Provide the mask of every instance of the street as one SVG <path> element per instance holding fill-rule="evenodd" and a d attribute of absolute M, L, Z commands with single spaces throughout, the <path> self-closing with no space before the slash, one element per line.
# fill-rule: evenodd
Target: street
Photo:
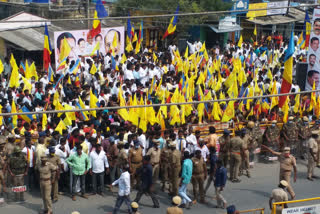
<path fill-rule="evenodd" d="M 252 178 L 241 176 L 242 183 L 232 183 L 228 181 L 225 190 L 223 194 L 228 202 L 228 206 L 232 204 L 236 205 L 238 210 L 243 210 L 257 208 L 266 208 L 265 213 L 270 213 L 268 206 L 268 202 L 272 189 L 277 187 L 279 179 L 279 163 L 275 162 L 270 164 L 256 164 L 252 170 Z M 59 201 L 53 205 L 53 212 L 59 214 L 68 214 L 75 210 L 81 213 L 110 213 L 115 203 L 117 187 L 113 189 L 114 193 L 106 192 L 104 198 L 98 195 L 94 196 L 90 196 L 88 200 L 77 196 L 77 201 L 73 202 L 69 196 L 60 196 Z M 316 179 L 312 182 L 306 179 L 306 161 L 298 161 L 298 177 L 297 181 L 293 186 L 296 195 L 296 199 L 315 197 L 319 197 L 319 183 L 320 179 Z M 33 214 L 38 213 L 42 207 L 42 201 L 38 192 L 33 195 L 27 194 L 25 203 L 21 204 L 11 203 L 0 207 L 1 214 L 9 214 L 16 213 Z M 152 202 L 150 197 L 143 196 L 139 204 L 141 213 L 151 213 L 156 214 L 165 213 L 167 208 L 171 203 L 168 199 L 167 193 L 158 191 L 158 197 L 160 201 L 160 208 L 156 209 L 152 208 Z M 214 189 L 212 186 L 208 191 L 206 199 L 208 203 L 207 205 L 199 204 L 193 205 L 190 210 L 184 209 L 184 213 L 192 213 L 203 214 L 212 213 L 223 214 L 225 210 L 214 208 L 217 201 L 213 200 L 214 194 Z M 192 185 L 189 184 L 188 192 L 192 200 Z M 126 213 L 126 208 L 124 203 L 120 213 Z M 135 197 L 136 191 L 132 191 L 131 196 L 132 201 Z M 320 175 L 318 167 L 314 170 L 318 176 Z M 317 202 L 310 202 L 306 204 L 312 204 Z M 295 206 L 303 205 L 300 203 Z"/>

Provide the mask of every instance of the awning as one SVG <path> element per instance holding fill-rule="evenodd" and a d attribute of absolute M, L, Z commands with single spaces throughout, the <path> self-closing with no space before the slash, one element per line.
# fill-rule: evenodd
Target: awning
<path fill-rule="evenodd" d="M 283 15 L 279 15 L 267 16 L 257 17 L 254 19 L 245 19 L 248 21 L 256 24 L 263 25 L 273 25 L 290 23 L 299 21 L 303 21 L 305 17 L 305 12 L 303 12 L 299 10 L 294 8 L 290 8 L 289 12 L 287 16 Z"/>
<path fill-rule="evenodd" d="M 242 29 L 239 25 L 231 26 L 233 27 L 228 27 L 221 29 L 219 29 L 215 27 L 212 25 L 208 25 L 208 27 L 214 31 L 214 32 L 219 33 L 233 32 L 237 31 L 241 31 Z"/>

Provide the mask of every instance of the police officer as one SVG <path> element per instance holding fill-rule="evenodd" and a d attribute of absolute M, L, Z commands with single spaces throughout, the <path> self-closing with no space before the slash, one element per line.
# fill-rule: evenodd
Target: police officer
<path fill-rule="evenodd" d="M 61 163 L 60 158 L 56 155 L 55 154 L 55 148 L 56 147 L 52 146 L 50 148 L 49 146 L 49 151 L 48 162 L 49 162 L 57 168 L 57 171 L 58 173 L 53 172 L 53 177 L 54 179 L 52 181 L 52 193 L 53 203 L 57 202 L 58 200 L 58 184 L 60 177 L 60 171 Z"/>
<path fill-rule="evenodd" d="M 167 140 L 166 143 L 165 147 L 161 150 L 160 158 L 161 176 L 162 174 L 161 180 L 162 178 L 162 191 L 165 191 L 165 187 L 169 180 L 169 157 L 171 156 L 171 152 L 170 145 L 172 142 L 171 140 Z"/>
<path fill-rule="evenodd" d="M 207 171 L 206 164 L 201 154 L 201 150 L 196 150 L 195 153 L 195 157 L 192 158 L 193 166 L 192 177 L 191 182 L 192 180 L 193 189 L 194 199 L 193 203 L 195 204 L 198 198 L 199 192 L 200 194 L 200 203 L 206 203 L 204 197 L 205 197 L 203 184 L 207 177 Z"/>
<path fill-rule="evenodd" d="M 128 155 L 125 150 L 124 147 L 124 142 L 122 141 L 118 141 L 117 145 L 119 149 L 118 157 L 117 158 L 117 165 L 118 167 L 116 168 L 120 169 L 128 164 Z"/>
<path fill-rule="evenodd" d="M 141 214 L 138 210 L 139 206 L 137 202 L 132 202 L 131 204 L 132 214 Z"/>
<path fill-rule="evenodd" d="M 178 195 L 179 179 L 179 175 L 181 168 L 181 153 L 180 151 L 176 149 L 176 144 L 174 141 L 170 144 L 171 154 L 169 158 L 169 168 L 170 166 L 169 172 L 171 187 L 172 187 L 171 190 L 170 195 L 172 196 L 176 196 Z"/>
<path fill-rule="evenodd" d="M 218 141 L 219 141 L 220 148 L 219 155 L 219 159 L 222 160 L 223 165 L 226 169 L 229 161 L 229 157 L 230 153 L 229 154 L 230 144 L 230 139 L 231 141 L 230 135 L 230 131 L 227 129 L 225 129 L 223 133 L 223 136 L 220 137 Z"/>
<path fill-rule="evenodd" d="M 285 147 L 283 153 L 277 152 L 263 145 L 262 146 L 274 155 L 278 156 L 278 157 L 280 164 L 280 181 L 283 180 L 285 180 L 288 184 L 288 185 L 287 189 L 290 195 L 292 200 L 295 198 L 295 194 L 292 187 L 291 188 L 290 182 L 292 170 L 294 170 L 294 182 L 296 182 L 297 174 L 296 160 L 295 157 L 290 154 L 290 149 L 289 147 Z"/>
<path fill-rule="evenodd" d="M 238 178 L 240 165 L 242 160 L 241 153 L 243 150 L 243 146 L 244 142 L 243 141 L 240 137 L 241 136 L 241 132 L 242 131 L 238 130 L 236 131 L 235 132 L 235 137 L 231 139 L 230 144 L 231 159 L 230 160 L 230 178 L 232 182 L 240 182 L 242 181 Z"/>
<path fill-rule="evenodd" d="M 21 152 L 21 148 L 19 147 L 15 147 L 13 152 L 10 156 L 8 160 L 8 171 L 11 177 L 12 185 L 15 187 L 24 185 L 24 178 L 27 174 L 28 168 L 27 160 L 25 154 Z M 15 193 L 15 201 L 24 201 L 24 192 L 18 192 L 20 193 Z"/>
<path fill-rule="evenodd" d="M 286 191 L 285 191 L 288 186 L 288 184 L 285 180 L 281 180 L 279 185 L 277 189 L 273 189 L 269 201 L 270 210 L 272 210 L 272 201 L 277 202 L 283 202 L 288 201 L 288 195 Z M 276 214 L 281 214 L 283 209 L 282 205 L 278 205 L 277 207 L 276 205 Z M 286 208 L 288 207 L 287 204 L 284 204 L 284 208 Z"/>
<path fill-rule="evenodd" d="M 278 126 L 277 125 L 277 120 L 273 120 L 271 126 L 268 126 L 266 130 L 266 136 L 265 134 L 267 141 L 267 146 L 273 148 L 271 149 L 276 149 L 277 146 L 279 149 L 280 144 L 279 143 L 280 134 L 280 130 Z"/>
<path fill-rule="evenodd" d="M 297 149 L 298 133 L 298 128 L 296 124 L 295 124 L 293 120 L 294 118 L 291 116 L 290 116 L 287 123 L 283 125 L 283 131 L 282 129 L 285 139 L 285 143 L 284 147 L 290 147 L 292 154 L 297 155 Z"/>
<path fill-rule="evenodd" d="M 249 163 L 249 151 L 250 141 L 252 141 L 251 137 L 247 134 L 246 135 L 246 130 L 244 127 L 241 131 L 241 137 L 243 141 L 242 152 L 242 163 L 240 169 L 240 175 L 242 175 L 244 170 L 245 172 L 246 170 L 246 174 L 249 179 L 251 177 L 249 169 L 250 168 Z"/>
<path fill-rule="evenodd" d="M 159 177 L 160 165 L 160 156 L 161 152 L 159 146 L 159 141 L 155 140 L 153 142 L 153 147 L 149 149 L 146 155 L 149 155 L 151 159 L 150 162 L 151 166 L 152 164 L 153 174 L 152 172 L 153 178 L 153 183 L 157 183 L 156 182 Z"/>
<path fill-rule="evenodd" d="M 178 207 L 181 203 L 181 198 L 178 196 L 176 196 L 172 198 L 172 204 L 173 206 L 167 208 L 166 214 L 167 213 L 168 214 L 183 214 L 183 210 L 182 209 Z"/>
<path fill-rule="evenodd" d="M 42 213 L 52 214 L 52 208 L 51 191 L 53 186 L 52 183 L 55 182 L 55 174 L 58 173 L 58 167 L 54 166 L 52 163 L 48 162 L 48 157 L 46 156 L 41 156 L 41 164 L 39 167 L 40 183 L 40 187 L 41 195 L 43 200 L 44 212 Z"/>
<path fill-rule="evenodd" d="M 254 155 L 253 153 L 258 144 L 261 144 L 262 136 L 261 130 L 260 129 L 259 122 L 257 122 L 249 121 L 247 125 L 247 133 L 251 138 L 251 144 L 249 148 L 249 153 L 250 158 L 249 162 L 254 160 Z"/>
<path fill-rule="evenodd" d="M 305 154 L 306 156 L 307 152 L 305 148 L 307 148 L 308 140 L 311 136 L 311 129 L 309 124 L 309 120 L 308 117 L 304 116 L 303 119 L 303 123 L 300 123 L 299 127 L 298 125 L 299 131 L 298 133 L 299 137 L 299 141 L 297 149 L 299 151 L 297 151 L 299 155 L 302 159 L 305 159 Z"/>
<path fill-rule="evenodd" d="M 130 148 L 128 157 L 130 166 L 131 178 L 131 186 L 134 186 L 134 184 L 139 185 L 139 175 L 136 174 L 136 170 L 140 168 L 142 165 L 143 154 L 142 153 L 142 149 L 140 146 L 140 145 L 139 141 L 135 141 L 134 144 L 134 148 Z M 136 180 L 136 184 L 135 182 Z"/>
<path fill-rule="evenodd" d="M 313 172 L 316 165 L 317 159 L 318 148 L 318 144 L 316 140 L 317 139 L 319 135 L 319 131 L 312 131 L 312 133 L 311 137 L 308 141 L 307 144 L 308 142 L 308 175 L 307 179 L 311 181 L 313 181 Z"/>

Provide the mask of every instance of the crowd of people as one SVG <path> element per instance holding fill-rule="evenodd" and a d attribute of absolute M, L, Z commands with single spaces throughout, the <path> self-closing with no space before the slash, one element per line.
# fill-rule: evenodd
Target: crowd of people
<path fill-rule="evenodd" d="M 113 56 L 111 51 L 104 56 L 81 57 L 80 62 L 66 60 L 66 65 L 54 74 L 37 71 L 34 65 L 27 61 L 19 68 L 17 77 L 14 73 L 18 67 L 13 56 L 5 60 L 0 85 L 1 113 L 34 112 L 34 115 L 1 116 L 0 169 L 1 192 L 7 192 L 16 201 L 24 201 L 24 192 L 9 193 L 8 188 L 26 185 L 28 192 L 40 188 L 44 206 L 44 213 L 52 213 L 52 202 L 59 201 L 59 192 L 69 192 L 74 202 L 79 192 L 82 198 L 88 198 L 88 193 L 104 195 L 106 184 L 111 192 L 115 185 L 119 186 L 118 195 L 113 213 L 118 213 L 122 203 L 126 203 L 129 213 L 137 213 L 138 203 L 143 195 L 151 196 L 154 209 L 160 206 L 155 190 L 160 182 L 161 191 L 167 191 L 173 200 L 174 207 L 168 208 L 167 213 L 182 213 L 181 208 L 189 209 L 197 202 L 206 203 L 205 196 L 212 182 L 215 189 L 217 204 L 217 208 L 227 209 L 227 201 L 222 194 L 228 178 L 233 182 L 241 182 L 239 176 L 244 175 L 251 177 L 250 162 L 258 161 L 257 155 L 260 151 L 259 160 L 271 160 L 277 156 L 280 163 L 280 172 L 281 188 L 287 188 L 291 198 L 296 198 L 290 182 L 291 174 L 294 170 L 294 182 L 297 174 L 296 158 L 308 159 L 308 179 L 313 180 L 313 170 L 316 165 L 320 166 L 318 144 L 319 124 L 318 120 L 320 112 L 318 104 L 312 104 L 312 94 L 289 96 L 285 106 L 281 110 L 278 106 L 278 97 L 259 99 L 250 99 L 245 101 L 213 102 L 155 107 L 110 109 L 103 107 L 111 107 L 174 103 L 197 101 L 208 101 L 228 98 L 249 97 L 279 93 L 284 69 L 284 59 L 287 43 L 270 36 L 262 39 L 258 46 L 246 41 L 239 46 L 229 41 L 225 48 L 215 47 L 209 50 L 201 43 L 188 44 L 190 51 L 181 54 L 175 45 L 170 45 L 167 51 L 157 51 L 147 48 L 139 54 L 129 53 Z M 305 52 L 296 47 L 294 65 L 305 58 Z M 221 122 L 228 123 L 229 128 L 216 133 L 215 125 Z M 42 111 L 83 109 L 79 112 L 62 112 L 46 114 Z M 203 131 L 193 129 L 199 124 L 207 124 L 209 130 Z M 138 190 L 133 204 L 129 196 L 134 187 Z M 191 183 L 193 187 L 193 195 L 192 200 L 187 193 L 187 186 Z M 273 191 L 271 200 L 281 200 L 286 197 L 276 197 L 280 191 Z M 300 91 L 299 87 L 294 81 L 291 92 Z M 260 124 L 266 124 L 267 128 L 263 133 L 261 129 Z M 88 108 L 95 108 L 98 110 L 82 111 Z M 230 213 L 236 212 L 232 205 Z"/>

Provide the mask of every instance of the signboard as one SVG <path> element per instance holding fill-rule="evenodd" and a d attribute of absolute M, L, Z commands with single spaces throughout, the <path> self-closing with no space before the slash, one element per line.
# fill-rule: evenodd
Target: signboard
<path fill-rule="evenodd" d="M 281 1 L 279 2 L 269 2 L 267 6 L 267 15 L 273 15 L 286 14 L 287 10 L 287 8 L 274 9 L 272 8 L 287 7 L 288 5 L 288 1 Z"/>
<path fill-rule="evenodd" d="M 308 66 L 306 78 L 305 89 L 305 91 L 309 91 L 312 90 L 313 86 L 313 82 L 315 82 L 315 90 L 320 89 L 319 78 L 320 80 L 320 50 L 319 46 L 320 40 L 320 9 L 318 8 L 314 8 L 313 19 L 312 17 L 311 23 L 312 27 L 311 30 L 309 43 L 307 60 Z"/>
<path fill-rule="evenodd" d="M 21 192 L 25 192 L 26 190 L 26 186 L 18 186 L 16 187 L 12 187 L 12 192 L 16 193 Z"/>
<path fill-rule="evenodd" d="M 111 52 L 111 47 L 113 39 L 115 34 L 117 34 L 118 42 L 117 41 L 118 46 L 115 50 L 116 55 L 120 55 L 120 54 L 124 53 L 125 38 L 125 34 L 124 27 L 114 27 L 112 28 L 101 28 L 101 32 L 93 38 L 87 37 L 89 31 L 88 29 L 82 30 L 68 31 L 64 31 L 54 32 L 54 37 L 55 57 L 56 67 L 59 65 L 60 61 L 59 62 L 60 51 L 64 37 L 67 40 L 69 45 L 70 45 L 71 49 L 70 53 L 68 57 L 71 63 L 72 60 L 76 61 L 80 57 L 85 56 L 89 56 L 93 50 L 98 41 L 100 45 L 99 53 L 104 55 L 109 52 Z"/>
<path fill-rule="evenodd" d="M 236 26 L 236 16 L 226 16 L 224 17 L 219 20 L 219 24 L 218 28 L 221 29 L 228 29 L 228 28 Z"/>
<path fill-rule="evenodd" d="M 249 10 L 260 9 L 266 9 L 264 10 L 252 11 L 248 11 L 247 15 L 246 16 L 250 18 L 252 18 L 262 16 L 266 16 L 267 14 L 267 9 L 268 3 L 256 3 L 254 4 L 249 4 Z"/>
<path fill-rule="evenodd" d="M 318 203 L 317 205 L 303 206 L 299 207 L 287 208 L 282 210 L 282 214 L 316 214 L 320 213 L 320 206 Z"/>
<path fill-rule="evenodd" d="M 235 1 L 234 2 L 234 3 L 231 9 L 232 11 L 237 10 L 248 10 L 249 4 L 249 0 L 237 0 Z M 246 11 L 242 12 L 232 12 L 231 15 L 244 14 L 245 14 L 248 12 Z"/>

